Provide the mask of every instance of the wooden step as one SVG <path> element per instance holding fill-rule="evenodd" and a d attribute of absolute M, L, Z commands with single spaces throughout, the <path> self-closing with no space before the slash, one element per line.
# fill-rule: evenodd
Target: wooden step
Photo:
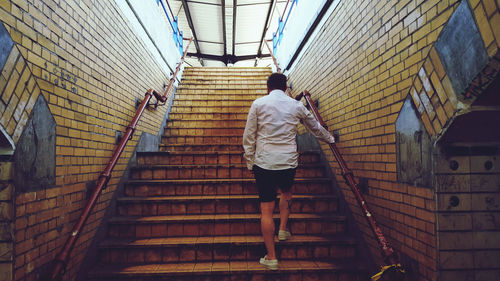
<path fill-rule="evenodd" d="M 184 69 L 184 73 L 197 73 L 213 75 L 218 73 L 222 73 L 234 75 L 234 73 L 249 73 L 247 74 L 256 73 L 271 73 L 271 69 L 268 67 L 233 67 L 229 68 L 225 67 L 187 67 Z"/>
<path fill-rule="evenodd" d="M 216 100 L 239 99 L 245 100 L 249 99 L 249 96 L 254 96 L 255 98 L 267 95 L 267 90 L 265 87 L 261 89 L 232 89 L 231 87 L 211 88 L 202 88 L 200 89 L 193 87 L 189 88 L 185 88 L 176 90 L 175 99 L 183 100 L 185 96 L 186 97 L 203 96 L 212 100 Z"/>
<path fill-rule="evenodd" d="M 231 78 L 227 78 L 223 81 L 211 79 L 196 77 L 198 78 L 183 79 L 181 84 L 178 86 L 183 86 L 178 88 L 178 93 L 184 93 L 187 91 L 196 89 L 196 92 L 191 91 L 191 93 L 202 94 L 210 95 L 211 94 L 217 95 L 221 93 L 225 94 L 230 92 L 240 94 L 256 94 L 254 90 L 258 90 L 261 94 L 263 90 L 267 92 L 267 86 L 266 80 L 259 79 L 255 77 L 247 77 L 249 78 L 242 77 L 233 79 Z"/>
<path fill-rule="evenodd" d="M 248 91 L 249 94 L 256 94 L 263 95 L 267 94 L 267 89 L 265 86 L 254 84 L 256 85 L 197 85 L 195 84 L 182 86 L 182 83 L 178 89 L 180 94 L 184 93 L 184 91 L 191 91 L 193 90 L 197 92 L 205 90 L 210 91 L 212 90 L 217 91 L 231 90 L 234 91 Z"/>
<path fill-rule="evenodd" d="M 182 128 L 185 129 L 214 128 L 245 128 L 246 124 L 246 119 L 234 120 L 177 120 L 173 119 L 168 121 L 165 128 L 168 129 Z"/>
<path fill-rule="evenodd" d="M 253 100 L 243 100 L 245 99 L 237 100 L 208 100 L 202 101 L 178 100 L 174 99 L 173 103 L 173 107 L 179 106 L 183 106 L 185 107 L 189 106 L 196 107 L 201 107 L 209 109 L 211 107 L 219 107 L 220 111 L 222 107 L 250 107 L 252 103 Z"/>
<path fill-rule="evenodd" d="M 251 104 L 252 103 L 245 103 L 241 105 L 223 106 L 225 107 L 215 106 L 202 106 L 201 104 L 193 105 L 189 105 L 178 102 L 178 106 L 172 107 L 172 113 L 243 113 L 248 114 Z"/>
<path fill-rule="evenodd" d="M 196 86 L 202 85 L 211 87 L 212 86 L 224 86 L 232 88 L 235 87 L 247 87 L 244 89 L 248 89 L 254 86 L 259 86 L 260 88 L 267 89 L 267 83 L 266 79 L 262 79 L 262 77 L 254 76 L 247 77 L 239 77 L 240 79 L 235 78 L 231 77 L 228 77 L 224 79 L 204 78 L 199 78 L 183 79 L 179 87 L 187 87 L 195 85 Z"/>
<path fill-rule="evenodd" d="M 227 143 L 242 144 L 243 139 L 242 135 L 230 136 L 167 136 L 163 135 L 162 138 L 162 144 L 187 144 L 185 145 L 194 144 L 200 144 L 204 143 L 209 144 L 216 144 Z"/>
<path fill-rule="evenodd" d="M 231 179 L 254 178 L 252 171 L 248 170 L 246 164 L 227 164 L 188 164 L 141 166 L 133 167 L 130 174 L 132 179 L 139 180 L 137 179 L 147 180 L 154 179 L 158 180 L 165 179 L 209 179 L 226 178 Z M 325 173 L 322 165 L 318 166 L 318 165 L 309 164 L 307 165 L 298 165 L 296 172 L 296 177 L 311 178 L 324 177 Z"/>
<path fill-rule="evenodd" d="M 212 100 L 233 101 L 242 100 L 253 101 L 258 98 L 263 96 L 266 94 L 256 94 L 258 93 L 250 94 L 234 94 L 234 91 L 229 91 L 229 93 L 218 93 L 218 91 L 214 91 L 218 94 L 209 95 L 205 94 L 200 94 L 198 90 L 194 93 L 179 92 L 175 95 L 175 99 L 179 101 L 187 101 L 185 100 L 194 101 L 205 101 Z"/>
<path fill-rule="evenodd" d="M 268 68 L 268 70 L 248 71 L 218 71 L 220 70 L 209 71 L 190 69 L 185 68 L 182 77 L 202 77 L 200 76 L 212 78 L 217 80 L 222 79 L 228 79 L 228 77 L 241 77 L 242 79 L 250 77 L 260 77 L 260 79 L 267 80 L 268 76 L 272 73 Z"/>
<path fill-rule="evenodd" d="M 137 161 L 138 165 L 145 165 L 188 164 L 198 164 L 202 165 L 207 164 L 246 164 L 246 161 L 243 156 L 243 151 L 212 151 L 205 150 L 201 151 L 182 151 L 148 152 L 137 152 Z M 319 164 L 320 158 L 319 153 L 313 151 L 311 152 L 299 152 L 299 158 L 298 160 L 299 164 Z M 211 144 L 207 144 L 206 146 L 211 146 Z M 242 147 L 240 144 L 238 147 Z"/>
<path fill-rule="evenodd" d="M 228 70 L 216 68 L 198 69 L 200 68 L 185 68 L 183 75 L 193 75 L 200 76 L 204 75 L 208 77 L 219 76 L 248 76 L 263 75 L 267 75 L 271 74 L 271 69 L 234 69 Z"/>
<path fill-rule="evenodd" d="M 169 120 L 244 120 L 246 121 L 248 114 L 246 113 L 236 113 L 228 112 L 226 113 L 171 113 L 169 116 Z"/>
<path fill-rule="evenodd" d="M 264 83 L 264 87 L 266 85 L 267 79 L 270 76 L 266 74 L 262 75 L 257 74 L 241 76 L 242 75 L 231 75 L 233 76 L 225 75 L 219 75 L 215 76 L 215 75 L 210 76 L 206 75 L 200 75 L 184 74 L 182 77 L 181 84 L 186 83 L 192 83 L 208 81 L 212 81 L 219 84 L 235 84 L 251 82 L 258 83 Z"/>
<path fill-rule="evenodd" d="M 151 196 L 170 196 L 175 195 L 179 196 L 198 195 L 253 195 L 258 194 L 254 179 L 205 179 L 201 180 L 129 180 L 125 186 L 125 192 L 126 196 L 148 197 Z M 318 195 L 323 194 L 327 195 L 332 194 L 331 180 L 327 178 L 317 178 L 313 179 L 295 178 L 292 188 L 293 194 L 314 194 Z"/>
<path fill-rule="evenodd" d="M 183 73 L 201 75 L 249 75 L 264 74 L 268 73 L 271 74 L 271 69 L 264 67 L 250 68 L 238 67 L 234 68 L 214 67 L 201 67 L 203 68 L 195 67 L 186 67 Z"/>
<path fill-rule="evenodd" d="M 258 235 L 261 233 L 260 226 L 260 213 L 252 213 L 250 214 L 228 214 L 194 215 L 156 216 L 127 217 L 127 216 L 114 217 L 109 220 L 108 237 L 132 238 L 177 237 L 218 236 L 243 235 Z M 290 214 L 288 222 L 291 232 L 295 234 L 324 235 L 332 235 L 344 233 L 346 228 L 344 216 L 331 214 L 327 215 L 307 214 Z M 274 217 L 276 223 L 279 223 L 279 216 L 277 213 Z"/>
<path fill-rule="evenodd" d="M 233 67 L 229 68 L 221 67 L 186 67 L 183 73 L 187 74 L 206 75 L 238 75 L 236 74 L 243 75 L 253 75 L 257 73 L 266 74 L 268 73 L 271 74 L 271 69 L 267 67 L 258 67 L 254 68 L 250 67 Z"/>
<path fill-rule="evenodd" d="M 181 128 L 167 127 L 164 132 L 164 137 L 175 136 L 184 136 L 189 137 L 194 136 L 192 137 L 199 136 L 218 136 L 225 137 L 238 136 L 242 136 L 245 129 L 241 127 L 237 127 L 231 128 L 232 127 L 218 128 L 191 128 L 187 129 L 185 128 Z"/>
<path fill-rule="evenodd" d="M 247 235 L 249 236 L 189 237 L 140 239 L 107 239 L 99 244 L 99 258 L 101 263 L 113 264 L 128 263 L 175 262 L 180 262 L 239 261 L 247 260 L 256 261 L 265 254 L 263 236 Z M 288 241 L 278 241 L 276 236 L 276 250 L 277 258 L 281 261 L 299 259 L 319 260 L 324 259 L 347 259 L 356 257 L 356 242 L 353 238 L 341 237 L 331 237 L 316 235 L 293 235 Z"/>
<path fill-rule="evenodd" d="M 331 260 L 322 260 L 298 259 L 289 261 L 285 260 L 279 262 L 279 270 L 275 271 L 271 271 L 260 265 L 258 261 L 246 261 L 183 263 L 160 263 L 113 265 L 101 265 L 89 273 L 89 278 L 91 281 L 112 280 L 136 280 L 203 281 L 229 281 L 233 280 L 244 281 L 261 281 L 265 280 L 274 281 L 286 280 L 309 281 L 365 281 L 370 279 L 366 268 L 353 259 Z"/>
<path fill-rule="evenodd" d="M 234 214 L 249 213 L 255 213 L 260 211 L 258 195 L 193 195 L 189 196 L 167 196 L 145 197 L 122 197 L 117 200 L 118 215 L 131 216 L 179 215 L 212 214 L 225 214 L 230 213 Z M 313 196 L 315 195 L 294 195 L 290 207 L 291 213 L 312 213 L 319 214 L 332 213 L 337 211 L 337 198 L 331 195 Z M 274 210 L 278 213 L 279 207 L 277 203 Z"/>
<path fill-rule="evenodd" d="M 243 148 L 241 144 L 229 143 L 224 144 L 160 144 L 159 149 L 160 152 L 217 152 L 221 153 L 226 152 L 237 152 L 240 157 L 243 153 Z"/>

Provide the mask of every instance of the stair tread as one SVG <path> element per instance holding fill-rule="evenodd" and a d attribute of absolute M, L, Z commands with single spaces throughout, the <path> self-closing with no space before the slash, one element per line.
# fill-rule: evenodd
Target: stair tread
<path fill-rule="evenodd" d="M 181 104 L 175 105 L 176 108 L 191 107 L 213 107 L 219 109 L 221 109 L 221 107 L 217 105 L 209 105 L 205 104 L 197 106 L 193 105 L 188 105 L 180 103 Z M 229 108 L 227 109 L 234 108 L 239 108 L 244 107 L 250 109 L 250 104 L 248 105 L 238 105 L 232 104 L 234 105 L 225 105 L 224 108 Z M 232 113 L 242 113 L 240 112 L 229 112 Z M 172 113 L 180 113 L 176 111 Z M 220 112 L 212 112 L 215 113 L 222 113 Z"/>
<path fill-rule="evenodd" d="M 189 89 L 194 85 L 196 90 L 205 88 L 214 89 L 231 90 L 233 87 L 238 89 L 245 88 L 249 86 L 259 87 L 253 89 L 265 90 L 267 85 L 261 81 L 263 80 L 257 79 L 252 79 L 252 83 L 240 83 L 242 82 L 251 82 L 248 80 L 242 80 L 238 81 L 239 83 L 217 83 L 217 79 L 206 79 L 204 80 L 186 80 L 180 84 L 179 89 Z"/>
<path fill-rule="evenodd" d="M 180 126 L 172 126 L 168 125 L 164 128 L 167 129 L 244 129 L 244 127 L 235 126 L 219 127 L 198 127 L 188 128 Z"/>
<path fill-rule="evenodd" d="M 286 272 L 309 271 L 353 271 L 366 270 L 366 267 L 355 260 L 344 259 L 342 260 L 315 260 L 284 260 L 279 262 L 279 271 L 269 271 L 257 261 L 211 262 L 194 262 L 172 263 L 138 264 L 129 265 L 125 264 L 117 265 L 100 265 L 90 272 L 90 276 L 116 275 L 129 276 L 127 275 L 138 276 L 164 275 L 167 274 L 171 275 L 186 274 L 222 274 L 231 272 L 231 274 L 242 273 L 273 273 Z"/>
<path fill-rule="evenodd" d="M 117 199 L 120 202 L 134 202 L 138 201 L 145 202 L 157 202 L 179 200 L 177 201 L 190 200 L 221 200 L 228 199 L 226 200 L 237 199 L 258 199 L 258 195 L 202 195 L 204 196 L 196 195 L 190 196 L 159 196 L 137 197 L 121 197 Z M 320 195 L 322 196 L 314 195 L 293 195 L 293 199 L 316 199 L 320 198 L 325 199 L 336 199 L 336 196 L 332 195 Z"/>
<path fill-rule="evenodd" d="M 211 113 L 207 113 L 205 114 L 217 115 L 221 115 L 228 116 L 242 114 L 243 116 L 243 114 L 247 115 L 246 113 L 238 112 L 215 112 Z M 185 112 L 181 113 L 177 112 L 171 112 L 169 116 L 183 115 L 200 115 L 204 113 L 190 112 Z M 174 119 L 169 117 L 169 120 Z"/>
<path fill-rule="evenodd" d="M 134 170 L 147 169 L 166 168 L 170 168 L 174 167 L 185 168 L 189 168 L 212 167 L 220 167 L 225 168 L 229 167 L 246 168 L 246 164 L 240 163 L 229 163 L 225 164 L 141 164 L 131 168 Z M 324 166 L 320 163 L 310 163 L 300 164 L 300 162 L 297 168 L 319 168 Z"/>
<path fill-rule="evenodd" d="M 243 155 L 243 150 L 239 151 L 230 150 L 226 151 L 219 151 L 213 150 L 215 151 L 169 151 L 147 152 L 138 152 L 139 155 L 147 155 L 149 154 L 154 156 L 161 155 L 173 155 L 178 154 L 185 155 L 183 154 L 202 155 L 210 155 L 223 154 L 225 155 L 230 154 L 239 155 Z M 205 143 L 203 144 L 188 143 L 184 144 L 160 144 L 160 146 L 189 146 L 193 145 L 202 146 L 210 146 L 219 145 L 217 146 L 232 145 L 230 144 L 209 144 Z M 237 145 L 242 146 L 241 144 L 237 144 Z M 236 144 L 231 144 L 234 145 Z"/>
<path fill-rule="evenodd" d="M 102 248 L 133 247 L 159 247 L 175 245 L 224 244 L 232 243 L 241 244 L 262 244 L 264 240 L 261 235 L 247 235 L 243 236 L 235 235 L 230 236 L 211 236 L 189 237 L 176 237 L 154 238 L 143 239 L 131 238 L 107 238 L 98 245 Z M 354 245 L 357 243 L 355 239 L 344 235 L 327 236 L 315 235 L 293 235 L 288 241 L 278 241 L 277 236 L 275 238 L 276 242 L 282 244 L 298 244 L 302 245 L 308 243 L 322 243 L 350 245 Z"/>
<path fill-rule="evenodd" d="M 183 221 L 218 220 L 260 220 L 260 213 L 253 213 L 251 214 L 216 214 L 177 215 L 144 216 L 121 216 L 113 217 L 108 221 L 114 223 L 119 223 L 121 222 L 126 223 L 130 222 L 143 223 L 154 222 L 177 221 Z M 319 215 L 317 214 L 297 214 L 293 213 L 289 215 L 289 220 L 302 219 L 323 219 L 333 221 L 345 221 L 345 216 L 334 214 Z M 274 214 L 272 218 L 279 219 L 279 214 Z"/>
<path fill-rule="evenodd" d="M 215 93 L 211 94 L 209 99 L 205 97 L 207 96 L 194 93 L 187 93 L 181 90 L 186 90 L 189 88 L 180 88 L 176 95 L 176 100 L 197 100 L 201 99 L 209 101 L 217 101 L 240 100 L 250 100 L 255 99 L 259 97 L 263 97 L 265 95 L 261 93 L 248 94 L 244 93 L 236 93 L 232 92 L 231 88 L 224 88 L 223 90 L 228 92 L 220 93 L 217 89 L 213 89 Z M 219 85 L 214 86 L 247 86 L 245 85 L 232 84 L 230 85 Z"/>
<path fill-rule="evenodd" d="M 242 151 L 233 151 L 230 150 L 226 151 L 158 151 L 156 152 L 154 151 L 136 152 L 140 155 L 147 155 L 149 154 L 155 156 L 159 155 L 182 154 L 194 154 L 198 155 L 217 154 L 238 154 L 242 155 Z M 192 143 L 188 143 L 186 144 L 162 144 L 160 145 L 166 146 L 170 146 L 171 145 L 176 146 L 197 145 L 204 146 L 221 145 L 225 145 L 225 143 L 223 143 L 219 144 L 213 143 L 215 144 L 206 143 L 200 144 Z M 319 152 L 315 151 L 298 151 L 299 155 L 319 155 Z M 227 144 L 231 145 L 231 143 L 226 143 Z M 237 144 L 240 145 L 242 144 Z"/>
<path fill-rule="evenodd" d="M 250 80 L 264 81 L 267 79 L 268 75 L 267 73 L 262 72 L 260 73 L 253 73 L 253 75 L 248 75 L 244 76 L 240 75 L 234 75 L 234 78 L 241 78 L 241 80 L 247 78 Z M 183 82 L 187 80 L 194 81 L 202 80 L 203 79 L 208 79 L 204 77 L 202 78 L 201 79 L 200 75 L 196 75 L 191 73 L 184 73 L 182 79 Z M 221 81 L 220 76 L 215 75 L 214 78 L 213 78 L 209 80 Z M 224 81 L 231 81 L 233 80 L 226 79 L 221 80 Z M 208 76 L 206 75 L 205 75 L 203 76 Z M 230 77 L 233 78 L 233 76 Z"/>
<path fill-rule="evenodd" d="M 192 145 L 207 146 L 219 145 L 220 146 L 225 145 L 229 145 L 234 146 L 232 145 L 237 145 L 241 146 L 242 151 L 233 151 L 229 150 L 230 153 L 241 154 L 243 150 L 243 145 L 240 143 L 228 142 L 224 142 L 226 143 L 175 143 L 169 144 L 161 143 L 160 146 L 188 146 Z M 221 150 L 220 153 L 224 153 L 227 154 L 225 150 Z"/>
<path fill-rule="evenodd" d="M 196 121 L 201 122 L 246 122 L 247 118 L 246 117 L 242 117 L 238 118 L 233 117 L 230 119 L 220 119 L 209 117 L 211 118 L 196 118 L 198 117 L 190 119 L 186 118 L 169 118 L 168 121 L 169 122 L 173 121 L 180 122 L 186 121 L 191 123 Z"/>
<path fill-rule="evenodd" d="M 127 183 L 134 184 L 151 184 L 174 183 L 191 183 L 195 184 L 206 183 L 215 183 L 220 182 L 227 183 L 234 182 L 238 183 L 245 182 L 255 182 L 255 179 L 251 178 L 236 178 L 226 179 L 211 178 L 209 179 L 169 179 L 155 180 L 149 179 L 137 180 L 128 180 Z M 295 178 L 294 181 L 297 182 L 319 182 L 317 181 L 326 182 L 331 180 L 328 178 L 320 178 Z"/>

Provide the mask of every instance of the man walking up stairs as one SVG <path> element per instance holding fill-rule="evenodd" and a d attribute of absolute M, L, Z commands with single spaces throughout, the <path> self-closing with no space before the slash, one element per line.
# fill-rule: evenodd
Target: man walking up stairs
<path fill-rule="evenodd" d="M 259 262 L 273 271 L 278 269 L 278 262 L 275 251 L 274 238 L 275 227 L 272 216 L 274 212 L 277 189 L 280 189 L 280 199 L 279 203 L 280 219 L 278 237 L 279 241 L 286 241 L 292 236 L 287 228 L 287 224 L 290 211 L 289 207 L 292 197 L 291 187 L 292 187 L 298 164 L 298 156 L 296 138 L 299 122 L 303 123 L 309 131 L 319 138 L 329 143 L 335 143 L 333 136 L 325 129 L 319 123 L 305 107 L 302 103 L 288 96 L 285 92 L 287 88 L 287 80 L 285 75 L 278 73 L 273 73 L 267 80 L 267 87 L 268 95 L 254 101 L 249 112 L 243 138 L 243 143 L 247 168 L 253 171 L 258 189 L 261 213 L 261 228 L 267 253 Z"/>

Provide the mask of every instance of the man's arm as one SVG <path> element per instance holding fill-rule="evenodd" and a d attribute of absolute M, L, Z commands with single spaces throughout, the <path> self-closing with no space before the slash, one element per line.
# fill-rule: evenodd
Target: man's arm
<path fill-rule="evenodd" d="M 316 120 L 310 112 L 311 111 L 307 110 L 303 104 L 300 105 L 301 116 L 301 120 L 302 122 L 305 126 L 307 130 L 311 133 L 317 138 L 322 140 L 328 143 L 334 143 L 335 141 L 334 137 Z"/>
<path fill-rule="evenodd" d="M 255 103 L 253 103 L 248 114 L 247 119 L 246 125 L 243 136 L 243 147 L 245 152 L 244 154 L 247 164 L 247 169 L 252 170 L 255 154 L 256 139 L 257 127 L 257 119 L 256 108 Z"/>

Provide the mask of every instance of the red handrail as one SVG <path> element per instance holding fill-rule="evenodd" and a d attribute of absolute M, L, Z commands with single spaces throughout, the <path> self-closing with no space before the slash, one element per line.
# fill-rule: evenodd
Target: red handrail
<path fill-rule="evenodd" d="M 189 42 L 177 67 L 175 72 L 170 80 L 168 86 L 163 95 L 154 90 L 150 89 L 146 92 L 145 97 L 141 103 L 133 119 L 127 129 L 119 144 L 115 149 L 111 159 L 104 170 L 100 175 L 96 183 L 96 187 L 92 193 L 90 198 L 84 208 L 82 214 L 74 226 L 70 236 L 67 240 L 61 251 L 56 257 L 53 262 L 53 267 L 50 275 L 49 280 L 61 280 L 66 268 L 70 254 L 92 210 L 95 205 L 102 190 L 107 184 L 111 177 L 111 173 L 123 151 L 128 141 L 132 136 L 135 130 L 137 124 L 145 109 L 149 104 L 150 99 L 154 95 L 157 100 L 164 102 L 168 99 L 168 94 L 183 63 L 189 46 L 193 39 L 194 38 L 190 38 Z"/>
<path fill-rule="evenodd" d="M 399 264 L 399 259 L 393 248 L 389 244 L 385 238 L 381 230 L 377 225 L 375 220 L 372 214 L 369 210 L 365 200 L 363 196 L 360 192 L 357 183 L 355 182 L 353 172 L 348 167 L 345 161 L 335 143 L 330 143 L 329 145 L 341 169 L 341 173 L 353 192 L 358 203 L 361 208 L 368 223 L 381 248 L 385 263 L 390 266 L 396 267 L 398 271 L 404 272 Z M 324 128 L 329 129 L 319 114 L 314 102 L 312 101 L 310 93 L 308 91 L 304 91 L 295 97 L 296 101 L 304 97 L 313 115 Z"/>

